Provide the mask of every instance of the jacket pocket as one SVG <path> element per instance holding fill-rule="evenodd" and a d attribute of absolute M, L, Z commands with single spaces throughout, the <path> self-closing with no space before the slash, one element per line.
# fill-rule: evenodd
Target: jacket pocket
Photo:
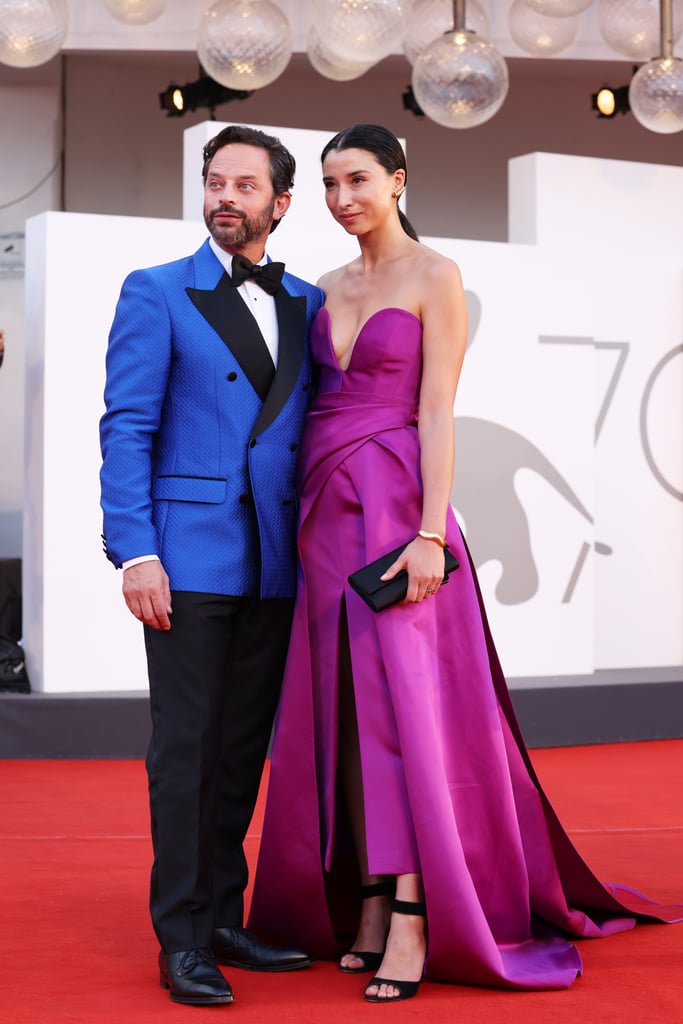
<path fill-rule="evenodd" d="M 226 498 L 227 482 L 226 478 L 213 478 L 167 475 L 157 476 L 154 481 L 152 491 L 152 499 L 157 500 L 167 500 L 223 504 Z"/>

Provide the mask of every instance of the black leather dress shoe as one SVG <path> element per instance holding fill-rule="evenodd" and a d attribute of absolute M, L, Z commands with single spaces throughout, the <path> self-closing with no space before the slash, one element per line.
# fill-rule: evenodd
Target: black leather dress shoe
<path fill-rule="evenodd" d="M 216 965 L 214 957 L 210 949 L 192 949 L 168 954 L 162 950 L 159 954 L 160 984 L 164 988 L 169 990 L 171 1000 L 179 1003 L 195 1005 L 215 1005 L 231 1003 L 234 999 L 230 986 Z"/>
<path fill-rule="evenodd" d="M 299 969 L 309 966 L 314 962 L 314 958 L 300 950 L 286 949 L 263 942 L 245 928 L 216 928 L 213 935 L 212 947 L 215 958 L 218 963 L 242 968 L 248 970 L 268 972 L 281 972 Z"/>

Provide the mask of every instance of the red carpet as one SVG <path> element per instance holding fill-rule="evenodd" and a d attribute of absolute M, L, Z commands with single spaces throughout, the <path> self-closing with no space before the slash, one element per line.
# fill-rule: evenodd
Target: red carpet
<path fill-rule="evenodd" d="M 1 761 L 0 878 L 2 925 L 0 936 L 0 1023 L 5 1024 L 152 1024 L 228 1017 L 244 1024 L 340 1024 L 352 1017 L 355 1024 L 376 1020 L 516 1024 L 562 1024 L 579 1021 L 604 1024 L 680 1024 L 683 1019 L 683 925 L 643 925 L 628 933 L 581 944 L 585 973 L 566 993 L 515 993 L 426 983 L 415 1000 L 385 1009 L 362 1002 L 363 979 L 342 975 L 332 964 L 320 963 L 305 972 L 271 976 L 234 970 L 226 972 L 236 993 L 236 1002 L 229 1007 L 199 1008 L 176 1006 L 159 987 L 155 964 L 157 948 L 146 910 L 150 852 L 144 767 L 140 761 Z M 683 902 L 683 740 L 664 742 L 532 751 L 533 761 L 567 829 L 600 878 L 636 888 L 663 902 Z M 250 861 L 255 862 L 261 817 L 259 808 L 248 840 Z"/>

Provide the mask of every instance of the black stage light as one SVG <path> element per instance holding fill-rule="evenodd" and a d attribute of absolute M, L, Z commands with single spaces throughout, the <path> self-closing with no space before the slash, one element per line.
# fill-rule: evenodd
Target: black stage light
<path fill-rule="evenodd" d="M 604 86 L 595 93 L 591 95 L 592 107 L 598 118 L 614 118 L 618 113 L 625 114 L 630 111 L 629 92 L 629 84 L 615 88 Z M 632 65 L 632 77 L 636 73 L 639 65 Z"/>
<path fill-rule="evenodd" d="M 603 87 L 591 96 L 592 109 L 596 111 L 599 118 L 614 118 L 618 113 L 625 114 L 630 111 L 629 96 L 629 86 L 625 85 L 617 88 Z"/>
<path fill-rule="evenodd" d="M 425 116 L 424 112 L 416 100 L 413 90 L 412 85 L 408 85 L 402 96 L 404 110 L 411 111 L 416 117 L 423 117 Z"/>
<path fill-rule="evenodd" d="M 174 83 L 169 84 L 165 91 L 159 94 L 160 108 L 166 111 L 168 117 L 181 117 L 189 110 L 194 111 L 200 108 L 209 108 L 211 119 L 215 119 L 215 106 L 238 99 L 243 100 L 252 95 L 252 91 L 230 89 L 221 85 L 208 76 L 202 76 L 197 81 L 180 86 Z"/>

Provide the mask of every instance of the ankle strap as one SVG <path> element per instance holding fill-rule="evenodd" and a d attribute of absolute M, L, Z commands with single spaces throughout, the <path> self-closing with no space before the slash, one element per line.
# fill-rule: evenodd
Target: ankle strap
<path fill-rule="evenodd" d="M 395 892 L 395 880 L 390 879 L 362 886 L 361 889 L 361 896 L 363 900 L 377 896 L 384 895 L 394 896 Z"/>
<path fill-rule="evenodd" d="M 424 901 L 414 902 L 393 899 L 391 909 L 393 913 L 408 915 L 426 916 L 426 906 Z"/>

